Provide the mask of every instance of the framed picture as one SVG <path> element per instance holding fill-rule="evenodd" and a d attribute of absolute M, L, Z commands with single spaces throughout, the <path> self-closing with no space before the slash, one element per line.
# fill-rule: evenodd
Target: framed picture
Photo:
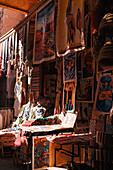
<path fill-rule="evenodd" d="M 44 4 L 43 7 L 42 7 L 37 11 L 36 18 L 35 31 L 34 46 L 33 63 L 36 64 L 40 64 L 41 62 L 50 60 L 54 58 L 55 58 L 54 41 L 54 22 L 55 4 L 55 0 L 50 0 Z"/>
<path fill-rule="evenodd" d="M 77 101 L 83 102 L 81 101 L 85 102 L 85 101 L 89 102 L 93 102 L 93 78 L 89 78 L 85 79 L 78 79 L 77 86 L 77 95 L 76 93 Z"/>
<path fill-rule="evenodd" d="M 62 55 L 66 54 L 67 51 L 71 49 L 73 50 L 74 48 L 77 52 L 77 49 L 82 49 L 85 47 L 84 44 L 83 32 L 84 24 L 84 20 L 83 22 L 84 16 L 84 12 L 83 8 L 84 1 L 82 0 L 77 1 L 71 0 L 64 0 L 66 1 L 59 0 L 58 3 L 58 11 L 57 20 L 56 39 L 56 43 L 57 53 L 58 55 Z"/>
<path fill-rule="evenodd" d="M 76 82 L 74 81 L 72 82 L 65 82 L 64 87 L 64 96 L 63 94 L 64 98 L 63 104 L 64 102 L 63 106 L 63 109 L 66 111 L 70 111 L 75 110 L 75 96 L 76 86 Z"/>
<path fill-rule="evenodd" d="M 76 109 L 78 113 L 77 122 L 77 128 L 84 128 L 89 127 L 89 121 L 91 112 L 90 114 L 90 112 L 88 103 L 79 103 L 79 101 L 76 105 Z"/>
<path fill-rule="evenodd" d="M 82 72 L 83 74 L 83 78 L 93 77 L 94 73 L 94 68 L 95 64 L 93 54 L 92 56 L 91 50 L 89 50 L 85 53 L 83 53 L 82 58 L 82 62 L 83 68 L 82 66 L 83 71 Z"/>
<path fill-rule="evenodd" d="M 105 74 L 101 74 L 99 77 L 99 80 L 98 81 L 96 93 L 94 106 L 93 110 L 93 114 L 97 114 L 95 113 L 102 114 L 110 114 L 110 111 L 112 107 L 113 90 L 113 75 L 110 73 L 103 73 Z"/>
<path fill-rule="evenodd" d="M 44 137 L 34 137 L 32 138 L 33 142 L 32 153 L 32 170 L 37 170 L 44 167 L 48 167 L 49 165 L 49 142 L 46 138 L 46 136 Z"/>
<path fill-rule="evenodd" d="M 64 57 L 64 81 L 69 81 L 67 82 L 75 80 L 77 78 L 76 75 L 76 53 L 71 53 L 65 56 Z"/>

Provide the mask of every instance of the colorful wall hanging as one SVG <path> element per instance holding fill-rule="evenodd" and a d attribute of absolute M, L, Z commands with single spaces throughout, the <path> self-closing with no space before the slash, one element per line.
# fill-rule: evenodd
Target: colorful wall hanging
<path fill-rule="evenodd" d="M 65 82 L 64 87 L 64 108 L 62 108 L 66 111 L 70 111 L 75 110 L 75 97 L 76 83 L 75 81 L 71 82 Z"/>
<path fill-rule="evenodd" d="M 63 109 L 66 111 L 75 110 L 75 94 L 77 81 L 76 70 L 76 53 L 72 52 L 73 53 L 67 54 L 67 55 L 63 57 L 63 74 L 64 88 L 63 97 L 64 95 L 63 100 Z"/>
<path fill-rule="evenodd" d="M 99 80 L 97 85 L 97 89 L 96 93 L 94 106 L 93 111 L 94 114 L 98 113 L 99 115 L 99 113 L 102 114 L 110 114 L 110 111 L 112 107 L 113 88 L 113 75 L 110 73 L 106 73 L 104 74 L 99 76 Z"/>
<path fill-rule="evenodd" d="M 58 3 L 58 15 L 57 20 L 56 35 L 56 39 L 57 55 L 64 55 L 67 50 L 72 49 L 81 50 L 78 48 L 84 47 L 83 30 L 83 16 L 84 18 L 83 9 L 83 0 L 75 0 L 77 1 L 69 0 L 64 0 L 66 1 L 59 0 Z"/>
<path fill-rule="evenodd" d="M 39 92 L 40 82 L 40 71 L 38 65 L 37 67 L 33 67 L 32 75 L 31 82 L 31 88 L 34 93 L 34 97 L 35 101 L 37 101 L 39 96 Z"/>
<path fill-rule="evenodd" d="M 88 50 L 87 52 L 83 54 L 82 59 L 83 68 L 82 66 L 83 72 L 83 78 L 92 77 L 93 77 L 94 71 L 94 65 L 95 61 L 94 63 L 94 58 L 91 52 L 91 50 Z"/>
<path fill-rule="evenodd" d="M 47 137 L 43 138 L 45 137 L 41 138 L 33 137 L 33 150 L 32 154 L 33 152 L 32 159 L 32 169 L 35 170 L 36 170 L 42 167 L 46 167 L 49 166 L 49 141 L 45 138 Z"/>
<path fill-rule="evenodd" d="M 75 53 L 71 53 L 67 55 L 64 57 L 64 81 L 71 81 L 76 79 L 76 54 Z"/>
<path fill-rule="evenodd" d="M 93 78 L 89 78 L 85 79 L 78 79 L 77 90 L 77 101 L 85 101 L 92 102 L 93 100 Z"/>
<path fill-rule="evenodd" d="M 82 129 L 83 128 L 85 127 L 86 128 L 87 127 L 88 129 L 89 125 L 89 121 L 91 116 L 91 105 L 87 103 L 83 103 L 77 102 L 76 105 L 76 111 L 78 112 L 77 123 L 77 128 L 81 129 L 80 128 Z"/>
<path fill-rule="evenodd" d="M 34 64 L 38 64 L 44 61 L 47 61 L 51 59 L 55 58 L 54 45 L 54 18 L 55 4 L 54 0 L 48 0 L 50 1 L 46 2 L 44 6 L 37 11 L 36 21 L 35 28 L 35 34 L 34 49 L 34 53 L 33 62 Z"/>

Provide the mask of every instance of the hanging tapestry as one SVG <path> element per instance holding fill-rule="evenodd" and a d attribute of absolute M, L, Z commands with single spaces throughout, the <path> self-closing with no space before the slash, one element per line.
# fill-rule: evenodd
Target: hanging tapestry
<path fill-rule="evenodd" d="M 75 96 L 76 86 L 76 82 L 74 81 L 72 82 L 65 82 L 64 87 L 64 106 L 63 107 L 65 111 L 70 111 L 75 110 Z"/>
<path fill-rule="evenodd" d="M 77 83 L 77 100 L 80 101 L 87 101 L 92 102 L 93 100 L 93 78 L 88 78 L 86 79 L 79 79 Z"/>
<path fill-rule="evenodd" d="M 23 26 L 19 31 L 19 36 L 18 34 L 19 38 L 18 49 L 18 55 L 19 53 L 18 58 L 18 68 L 20 69 L 22 67 L 23 59 L 24 52 L 23 45 L 23 34 L 24 34 L 23 30 L 24 32 L 23 28 Z"/>
<path fill-rule="evenodd" d="M 75 80 L 76 78 L 76 57 L 75 53 L 71 53 L 67 55 L 64 57 L 64 81 L 66 81 Z"/>
<path fill-rule="evenodd" d="M 38 67 L 33 67 L 32 75 L 31 82 L 31 88 L 34 93 L 34 98 L 36 102 L 39 96 L 39 92 L 40 80 L 39 76 L 40 74 L 39 67 L 37 66 Z"/>
<path fill-rule="evenodd" d="M 58 56 L 63 55 L 68 51 L 66 50 L 72 49 L 76 49 L 74 50 L 78 51 L 83 48 L 84 48 L 83 30 L 83 20 L 84 16 L 83 11 L 83 7 L 84 5 L 83 0 L 75 0 L 77 1 L 69 0 L 64 0 L 66 1 L 59 0 L 58 5 L 58 15 L 57 19 L 56 36 L 56 42 L 57 54 Z"/>
<path fill-rule="evenodd" d="M 35 30 L 35 39 L 34 46 L 35 50 L 34 51 L 34 55 L 33 60 L 34 64 L 38 64 L 44 61 L 47 61 L 55 58 L 54 45 L 54 18 L 55 4 L 54 0 L 52 0 L 48 2 L 50 3 L 46 3 L 45 7 L 43 7 L 43 9 L 37 11 L 36 21 Z"/>
<path fill-rule="evenodd" d="M 77 128 L 80 128 L 89 127 L 89 121 L 91 112 L 89 108 L 89 104 L 87 103 L 83 103 L 77 102 L 76 107 L 77 113 L 78 111 L 77 124 Z"/>
<path fill-rule="evenodd" d="M 91 50 L 88 50 L 85 54 L 84 52 L 82 58 L 82 62 L 83 68 L 82 66 L 83 70 L 83 78 L 93 77 L 94 71 L 94 65 L 95 61 L 94 63 L 94 58 L 91 52 Z"/>
<path fill-rule="evenodd" d="M 38 138 L 34 137 L 33 140 L 33 152 L 32 152 L 33 154 L 32 159 L 33 157 L 33 162 L 32 166 L 33 165 L 32 169 L 34 170 L 35 168 L 35 170 L 41 168 L 41 167 L 45 167 L 49 166 L 49 141 L 45 138 L 47 137 L 43 138 L 45 137 L 41 138 Z"/>
<path fill-rule="evenodd" d="M 96 94 L 95 98 L 95 102 L 93 110 L 93 114 L 97 114 L 95 113 L 102 114 L 110 114 L 110 111 L 112 107 L 113 89 L 113 75 L 110 73 L 106 73 L 104 74 L 99 76 L 99 80 L 97 86 Z"/>

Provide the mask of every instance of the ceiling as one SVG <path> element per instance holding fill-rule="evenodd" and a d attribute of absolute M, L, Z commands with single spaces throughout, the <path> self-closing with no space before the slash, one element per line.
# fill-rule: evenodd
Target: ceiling
<path fill-rule="evenodd" d="M 21 12 L 25 14 L 29 13 L 30 10 L 37 4 L 41 1 L 43 0 L 0 0 L 0 7 L 11 9 L 17 11 L 17 12 Z"/>

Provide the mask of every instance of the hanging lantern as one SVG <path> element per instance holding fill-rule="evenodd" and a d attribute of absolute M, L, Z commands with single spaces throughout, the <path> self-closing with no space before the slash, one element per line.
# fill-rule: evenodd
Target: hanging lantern
<path fill-rule="evenodd" d="M 111 36 L 109 37 L 113 36 L 113 14 L 111 13 L 107 13 L 102 19 L 99 26 L 98 33 L 99 36 L 105 36 L 103 37 L 109 36 L 107 37 Z"/>
<path fill-rule="evenodd" d="M 105 67 L 112 66 L 113 66 L 113 43 L 111 42 L 106 42 L 101 49 L 98 57 L 98 64 L 99 64 Z"/>

